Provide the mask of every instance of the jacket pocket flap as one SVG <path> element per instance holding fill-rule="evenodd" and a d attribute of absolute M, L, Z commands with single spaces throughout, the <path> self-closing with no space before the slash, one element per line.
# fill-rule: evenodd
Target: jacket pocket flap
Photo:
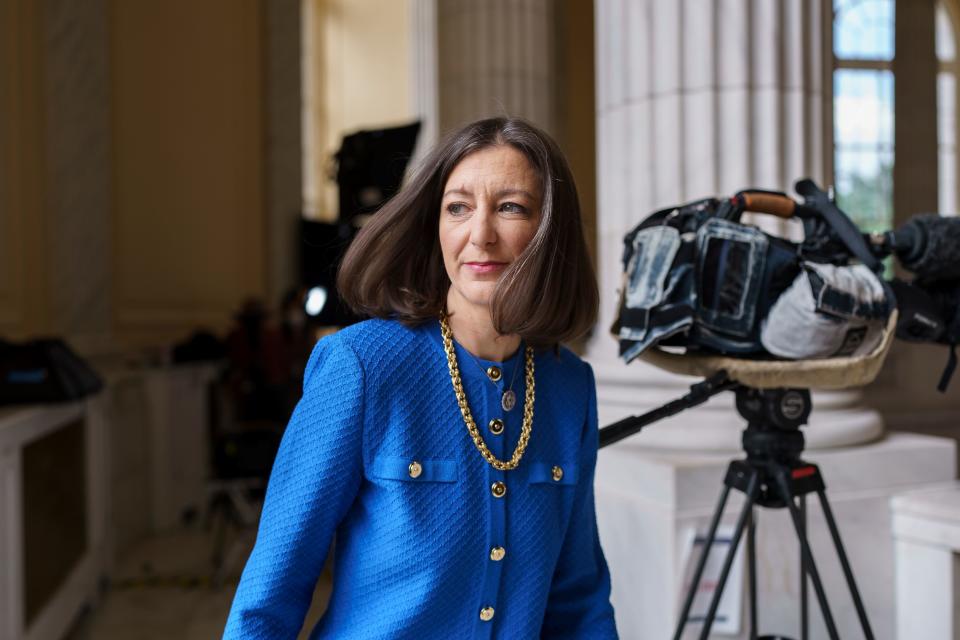
<path fill-rule="evenodd" d="M 535 462 L 531 464 L 529 480 L 529 484 L 534 484 L 545 483 L 557 485 L 576 485 L 578 476 L 578 468 L 576 464 L 559 462 L 555 464 L 540 462 Z"/>
<path fill-rule="evenodd" d="M 375 478 L 415 482 L 455 482 L 457 478 L 456 460 L 432 460 L 386 456 L 378 456 L 368 470 L 368 475 Z"/>

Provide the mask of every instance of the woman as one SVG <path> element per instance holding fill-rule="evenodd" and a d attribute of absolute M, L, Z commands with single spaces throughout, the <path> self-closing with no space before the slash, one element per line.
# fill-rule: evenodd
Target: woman
<path fill-rule="evenodd" d="M 356 311 L 375 317 L 319 341 L 306 367 L 303 396 L 288 426 L 270 480 L 257 541 L 242 576 L 226 627 L 227 638 L 294 638 L 299 630 L 335 532 L 334 592 L 312 638 L 615 638 L 608 570 L 598 541 L 592 488 L 598 441 L 595 389 L 591 368 L 558 343 L 583 335 L 595 321 L 598 293 L 583 238 L 578 200 L 571 173 L 556 144 L 544 133 L 520 120 L 498 118 L 476 122 L 448 137 L 431 153 L 411 182 L 376 214 L 353 242 L 342 263 L 338 284 L 343 297 Z"/>

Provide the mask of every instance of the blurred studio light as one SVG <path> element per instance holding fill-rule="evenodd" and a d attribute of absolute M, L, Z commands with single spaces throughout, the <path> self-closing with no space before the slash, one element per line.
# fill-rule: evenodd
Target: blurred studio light
<path fill-rule="evenodd" d="M 315 286 L 308 290 L 304 307 L 307 314 L 312 317 L 319 316 L 325 307 L 327 302 L 328 296 L 327 289 L 322 286 Z"/>

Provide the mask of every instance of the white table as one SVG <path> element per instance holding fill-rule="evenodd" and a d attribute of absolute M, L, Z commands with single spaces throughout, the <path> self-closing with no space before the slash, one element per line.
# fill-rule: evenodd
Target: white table
<path fill-rule="evenodd" d="M 98 397 L 77 402 L 0 409 L 0 640 L 55 640 L 62 637 L 82 607 L 96 598 L 98 581 L 102 572 L 105 534 L 105 481 L 100 470 L 104 462 L 105 424 Z M 61 557 L 53 567 L 47 561 L 30 565 L 26 552 L 28 543 L 38 543 L 24 538 L 25 522 L 38 520 L 31 513 L 57 516 L 64 509 L 74 514 L 72 518 L 56 518 L 47 526 L 61 527 L 66 523 L 84 522 L 83 530 L 57 529 L 44 537 L 44 544 L 57 537 L 78 543 L 78 553 L 67 566 Z M 67 492 L 71 498 L 81 500 L 82 504 L 64 504 L 62 495 L 54 495 L 44 504 L 26 504 L 23 497 L 38 494 L 31 484 L 63 472 L 62 464 L 80 475 L 64 477 L 83 486 L 74 492 Z M 35 446 L 41 447 L 67 431 L 75 435 L 68 442 L 82 443 L 75 449 L 43 449 L 39 462 L 40 477 L 31 466 L 38 464 Z M 28 586 L 39 580 L 42 584 L 31 619 L 27 620 Z"/>
<path fill-rule="evenodd" d="M 891 500 L 893 533 L 895 546 L 897 637 L 902 640 L 921 638 L 933 640 L 960 639 L 960 540 L 960 483 L 955 482 L 941 487 L 898 495 Z"/>

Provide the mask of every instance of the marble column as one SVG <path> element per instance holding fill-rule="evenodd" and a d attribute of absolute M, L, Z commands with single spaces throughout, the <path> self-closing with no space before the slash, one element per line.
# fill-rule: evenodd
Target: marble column
<path fill-rule="evenodd" d="M 823 184 L 824 53 L 829 50 L 823 3 L 800 0 L 647 0 L 630 2 L 596 1 L 598 156 L 598 236 L 601 289 L 601 321 L 587 352 L 597 374 L 601 424 L 641 413 L 682 395 L 694 379 L 682 379 L 638 361 L 626 366 L 616 358 L 616 344 L 608 331 L 616 313 L 623 235 L 648 214 L 660 208 L 712 195 L 730 194 L 749 187 L 792 191 L 793 181 L 809 175 Z M 655 424 L 620 446 L 739 451 L 743 422 L 733 409 L 732 394 L 722 394 L 702 407 Z M 859 392 L 815 393 L 811 425 L 805 429 L 809 448 L 848 445 L 880 436 L 883 426 L 879 414 L 861 406 Z"/>
<path fill-rule="evenodd" d="M 112 332 L 112 222 L 113 210 L 110 105 L 109 13 L 104 0 L 79 3 L 55 0 L 44 4 L 43 19 L 45 150 L 46 239 L 48 246 L 50 329 L 83 351 L 107 346 Z"/>
<path fill-rule="evenodd" d="M 285 293 L 299 281 L 299 223 L 303 212 L 302 190 L 301 73 L 301 0 L 273 0 L 263 5 L 266 38 L 264 45 L 264 93 L 266 148 L 265 184 L 266 188 L 265 217 L 266 296 L 269 304 L 279 305 Z"/>
<path fill-rule="evenodd" d="M 556 66 L 554 53 L 555 9 L 552 0 L 491 0 L 480 2 L 457 0 L 436 0 L 437 38 L 437 99 L 439 111 L 439 128 L 441 133 L 476 119 L 500 115 L 523 117 L 554 134 L 556 127 L 556 106 L 554 98 Z"/>
<path fill-rule="evenodd" d="M 439 113 L 438 84 L 438 45 L 437 0 L 413 0 L 411 4 L 410 23 L 410 31 L 412 35 L 411 82 L 413 89 L 411 96 L 411 109 L 421 121 L 421 128 L 413 158 L 412 166 L 417 163 L 437 141 L 439 133 L 438 127 Z"/>

